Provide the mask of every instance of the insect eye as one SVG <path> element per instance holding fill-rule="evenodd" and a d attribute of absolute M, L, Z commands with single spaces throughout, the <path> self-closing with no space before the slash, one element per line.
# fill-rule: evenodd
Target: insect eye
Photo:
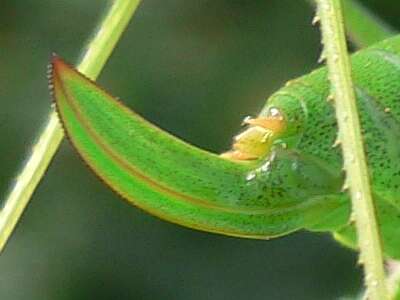
<path fill-rule="evenodd" d="M 274 118 L 278 118 L 283 116 L 282 115 L 279 109 L 275 107 L 270 107 L 268 113 L 269 116 Z"/>

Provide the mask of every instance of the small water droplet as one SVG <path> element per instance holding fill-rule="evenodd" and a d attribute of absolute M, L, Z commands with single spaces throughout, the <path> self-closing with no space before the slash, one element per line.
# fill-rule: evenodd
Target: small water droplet
<path fill-rule="evenodd" d="M 294 81 L 290 80 L 286 82 L 285 85 L 287 87 L 288 87 L 294 83 L 292 82 Z"/>
<path fill-rule="evenodd" d="M 265 172 L 269 171 L 271 163 L 272 162 L 268 161 L 267 162 L 263 164 L 260 168 L 260 171 Z"/>
<path fill-rule="evenodd" d="M 338 137 L 333 144 L 332 147 L 333 148 L 334 148 L 338 147 L 341 143 L 340 139 Z"/>
<path fill-rule="evenodd" d="M 315 25 L 321 21 L 319 20 L 321 20 L 319 15 L 317 15 L 313 18 L 312 23 L 312 25 Z"/>
<path fill-rule="evenodd" d="M 250 172 L 252 173 L 247 174 L 246 179 L 246 181 L 251 181 L 255 179 L 256 178 L 256 174 L 254 172 Z"/>
<path fill-rule="evenodd" d="M 250 116 L 246 116 L 242 121 L 241 125 L 243 126 L 247 125 L 248 121 L 252 119 L 252 117 Z"/>
<path fill-rule="evenodd" d="M 324 62 L 324 61 L 326 58 L 325 52 L 323 51 L 322 50 L 320 57 L 318 59 L 318 63 L 320 63 Z"/>
<path fill-rule="evenodd" d="M 350 223 L 355 223 L 356 219 L 355 214 L 354 212 L 351 212 L 350 217 L 349 219 Z"/>
<path fill-rule="evenodd" d="M 333 94 L 329 94 L 327 98 L 328 103 L 329 102 L 334 100 L 334 95 Z"/>

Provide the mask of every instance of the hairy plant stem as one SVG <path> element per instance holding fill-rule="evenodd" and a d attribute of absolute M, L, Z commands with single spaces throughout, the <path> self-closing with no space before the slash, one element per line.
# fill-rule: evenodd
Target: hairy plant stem
<path fill-rule="evenodd" d="M 343 0 L 344 17 L 346 32 L 347 35 L 357 48 L 363 48 L 394 35 L 398 32 L 397 31 L 369 10 L 357 0 Z M 315 0 L 305 0 L 313 6 L 316 4 Z M 314 20 L 317 21 L 318 17 Z"/>
<path fill-rule="evenodd" d="M 322 40 L 324 45 L 323 56 L 327 61 L 332 96 L 335 101 L 337 122 L 339 130 L 338 137 L 342 147 L 344 162 L 344 167 L 347 175 L 345 186 L 349 186 L 358 239 L 358 244 L 360 251 L 360 260 L 364 266 L 367 298 L 371 300 L 384 300 L 388 299 L 383 262 L 382 250 L 370 184 L 369 176 L 364 149 L 355 95 L 351 75 L 351 67 L 346 44 L 341 4 L 340 0 L 317 0 L 317 15 L 321 22 Z"/>
<path fill-rule="evenodd" d="M 50 114 L 48 121 L 36 144 L 33 148 L 30 156 L 19 175 L 6 200 L 3 208 L 0 214 L 0 252 L 3 250 L 7 242 L 34 192 L 56 152 L 64 136 L 64 135 L 56 114 L 53 109 Z M 88 44 L 87 49 L 78 65 L 78 70 L 90 78 L 95 79 L 99 74 L 116 45 L 119 39 L 129 22 L 141 0 L 115 0 L 99 26 L 97 32 L 93 38 Z"/>

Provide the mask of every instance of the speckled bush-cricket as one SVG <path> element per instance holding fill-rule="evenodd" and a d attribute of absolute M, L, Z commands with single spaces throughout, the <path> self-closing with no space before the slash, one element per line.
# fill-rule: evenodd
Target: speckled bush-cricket
<path fill-rule="evenodd" d="M 234 138 L 233 149 L 219 156 L 197 148 L 163 131 L 142 118 L 55 55 L 52 61 L 50 85 L 59 116 L 69 139 L 88 166 L 112 189 L 126 200 L 152 214 L 178 224 L 206 231 L 241 237 L 267 239 L 281 236 L 300 229 L 334 232 L 336 239 L 355 248 L 355 234 L 350 216 L 350 200 L 342 190 L 343 184 L 342 160 L 340 150 L 335 146 L 336 122 L 333 106 L 325 100 L 330 93 L 325 67 L 290 82 L 270 97 L 257 117 L 244 119 L 245 129 Z M 388 257 L 400 258 L 400 152 L 400 36 L 383 41 L 352 55 L 353 72 L 372 184 L 385 253 Z"/>

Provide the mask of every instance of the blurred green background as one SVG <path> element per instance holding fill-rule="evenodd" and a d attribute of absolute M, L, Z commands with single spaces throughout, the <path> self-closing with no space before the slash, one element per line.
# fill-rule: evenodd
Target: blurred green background
<path fill-rule="evenodd" d="M 245 240 L 194 231 L 161 221 L 127 204 L 102 185 L 77 157 L 68 143 L 64 142 L 5 251 L 0 257 L 0 300 L 135 299 L 335 299 L 357 293 L 361 284 L 361 271 L 356 262 L 356 254 L 335 243 L 329 235 L 301 233 L 270 241 Z M 256 114 L 264 103 L 266 97 L 288 80 L 316 68 L 320 50 L 319 31 L 310 25 L 314 12 L 304 1 L 294 0 L 144 0 L 133 20 L 99 79 L 100 84 L 148 119 L 185 140 L 209 150 L 220 152 L 227 149 L 244 116 Z M 46 119 L 50 108 L 46 77 L 46 67 L 52 50 L 72 63 L 76 61 L 110 1 L 51 0 L 2 0 L 0 6 L 0 194 L 3 199 Z M 371 0 L 364 3 L 400 29 L 400 5 L 397 0 Z"/>

